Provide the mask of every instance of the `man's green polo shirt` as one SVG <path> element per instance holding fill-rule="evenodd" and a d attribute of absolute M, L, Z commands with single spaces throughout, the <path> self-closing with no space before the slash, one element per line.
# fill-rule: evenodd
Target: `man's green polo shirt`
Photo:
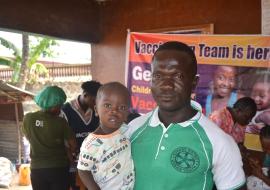
<path fill-rule="evenodd" d="M 226 134 L 218 127 L 199 112 L 191 120 L 181 123 L 172 124 L 167 128 L 158 120 L 158 108 L 153 113 L 145 115 L 132 121 L 130 125 L 132 148 L 132 155 L 134 160 L 135 170 L 135 190 L 200 190 L 202 189 L 211 190 L 214 182 L 219 189 L 233 189 L 242 185 L 245 181 L 240 153 L 238 147 L 231 137 Z"/>

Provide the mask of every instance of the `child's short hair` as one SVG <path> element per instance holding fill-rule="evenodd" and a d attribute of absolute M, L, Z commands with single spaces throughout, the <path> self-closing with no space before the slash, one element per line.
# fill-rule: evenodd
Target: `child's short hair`
<path fill-rule="evenodd" d="M 260 138 L 265 138 L 270 139 L 270 126 L 269 125 L 265 125 L 265 127 L 263 127 L 260 131 Z"/>
<path fill-rule="evenodd" d="M 101 96 L 104 92 L 106 89 L 116 91 L 114 92 L 123 93 L 126 97 L 127 95 L 129 105 L 130 107 L 130 94 L 128 90 L 124 85 L 119 82 L 110 82 L 105 84 L 100 87 L 97 93 L 96 100 L 97 102 L 101 97 Z"/>
<path fill-rule="evenodd" d="M 234 108 L 238 109 L 242 111 L 249 110 L 253 116 L 254 115 L 255 115 L 257 110 L 257 106 L 255 102 L 252 98 L 248 97 L 243 97 L 239 99 L 238 99 L 234 105 L 233 104 L 233 108 Z"/>

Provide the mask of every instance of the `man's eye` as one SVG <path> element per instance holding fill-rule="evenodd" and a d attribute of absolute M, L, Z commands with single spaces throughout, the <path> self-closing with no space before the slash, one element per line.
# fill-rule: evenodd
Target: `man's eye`
<path fill-rule="evenodd" d="M 161 77 L 161 75 L 159 74 L 153 74 L 152 78 L 155 79 L 160 79 Z"/>
<path fill-rule="evenodd" d="M 179 73 L 177 74 L 175 74 L 174 77 L 176 79 L 183 79 L 183 75 Z"/>

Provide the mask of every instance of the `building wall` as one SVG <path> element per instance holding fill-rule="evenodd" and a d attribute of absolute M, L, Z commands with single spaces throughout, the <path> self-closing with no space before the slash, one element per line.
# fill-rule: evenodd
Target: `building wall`
<path fill-rule="evenodd" d="M 87 0 L 49 0 L 43 1 L 23 0 L 2 0 L 0 8 L 0 27 L 5 29 L 15 30 L 33 33 L 46 35 L 73 40 L 89 42 L 97 42 L 101 37 L 99 29 L 99 6 L 95 1 Z"/>
<path fill-rule="evenodd" d="M 187 26 L 207 24 L 214 23 L 214 34 L 261 34 L 261 1 L 257 0 L 213 0 L 199 1 L 169 0 L 138 0 L 134 1 L 126 0 L 112 0 L 101 6 L 101 22 L 103 37 L 100 43 L 92 45 L 92 60 L 93 64 L 92 69 L 93 78 L 102 82 L 115 81 L 124 82 L 125 76 L 125 47 L 127 33 L 127 29 L 137 32 L 155 29 L 184 27 Z"/>

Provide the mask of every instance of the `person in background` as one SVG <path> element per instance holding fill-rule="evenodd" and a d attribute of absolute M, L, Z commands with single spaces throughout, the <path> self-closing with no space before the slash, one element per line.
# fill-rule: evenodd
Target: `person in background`
<path fill-rule="evenodd" d="M 66 100 L 66 94 L 62 89 L 56 86 L 48 86 L 39 93 L 34 99 L 37 105 L 41 107 L 41 110 L 31 113 L 26 114 L 23 121 L 22 131 L 30 143 L 31 151 L 30 155 L 31 159 L 31 181 L 33 190 L 68 190 L 69 161 L 66 149 L 65 142 L 67 143 L 70 150 L 70 152 L 75 152 L 76 144 L 74 135 L 66 120 L 60 117 L 59 116 L 60 111 L 63 104 Z"/>
<path fill-rule="evenodd" d="M 127 134 L 131 136 L 132 150 L 132 155 L 134 162 L 136 178 L 134 190 L 177 190 L 181 189 L 196 190 L 200 189 L 211 190 L 214 182 L 218 189 L 237 189 L 245 183 L 245 176 L 242 167 L 241 155 L 237 146 L 233 139 L 202 114 L 200 105 L 191 100 L 191 94 L 198 82 L 197 67 L 197 61 L 193 50 L 187 45 L 183 43 L 174 41 L 170 41 L 159 46 L 152 59 L 152 73 L 151 90 L 153 97 L 159 106 L 152 111 L 135 119 L 130 122 Z"/>
<path fill-rule="evenodd" d="M 246 132 L 255 134 L 259 134 L 260 133 L 260 129 L 264 127 L 266 125 L 270 125 L 270 78 L 267 74 L 267 76 L 262 76 L 258 78 L 252 88 L 251 96 L 255 101 L 257 105 L 257 111 L 255 116 L 252 120 L 248 127 Z"/>
<path fill-rule="evenodd" d="M 214 111 L 209 117 L 213 122 L 217 124 L 222 130 L 234 138 L 235 141 L 238 145 L 239 143 L 243 144 L 245 135 L 245 131 L 246 127 L 254 116 L 256 114 L 257 108 L 255 101 L 252 98 L 248 97 L 243 97 L 236 101 L 233 107 L 226 107 L 222 109 Z"/>
<path fill-rule="evenodd" d="M 134 180 L 135 179 L 133 162 L 131 156 L 131 149 L 129 139 L 124 135 L 127 128 L 124 124 L 127 118 L 130 104 L 130 96 L 127 88 L 119 82 L 112 82 L 103 85 L 98 92 L 96 102 L 96 112 L 100 118 L 100 124 L 98 128 L 85 139 L 81 147 L 78 165 L 78 172 L 81 179 L 85 185 L 89 190 L 133 190 Z"/>
<path fill-rule="evenodd" d="M 213 82 L 211 91 L 212 91 L 206 98 L 205 108 L 206 116 L 208 117 L 213 111 L 221 109 L 225 107 L 232 107 L 233 105 L 237 100 L 237 99 L 241 97 L 235 90 L 236 84 L 237 71 L 236 67 L 232 66 L 220 65 L 222 66 L 217 66 L 217 67 L 214 73 Z"/>
<path fill-rule="evenodd" d="M 96 96 L 98 89 L 102 86 L 99 82 L 91 80 L 93 81 L 88 81 L 84 82 L 81 86 L 82 92 L 77 98 L 67 103 L 62 107 L 62 111 L 61 115 L 67 120 L 69 125 L 75 134 L 77 146 L 76 150 L 75 155 L 71 155 L 74 157 L 74 163 L 70 167 L 70 185 L 72 190 L 79 190 L 80 188 L 78 182 L 77 171 L 76 167 L 77 165 L 77 161 L 81 145 L 86 136 L 91 132 L 95 131 L 99 124 L 99 119 L 94 110 Z"/>
<path fill-rule="evenodd" d="M 247 178 L 247 189 L 250 190 L 270 190 L 270 174 L 269 176 L 270 170 L 270 126 L 268 125 L 267 125 L 261 129 L 260 132 L 260 139 L 262 146 L 264 154 L 265 154 L 264 159 L 262 165 L 260 161 L 253 158 L 249 158 L 249 161 L 252 175 Z"/>

